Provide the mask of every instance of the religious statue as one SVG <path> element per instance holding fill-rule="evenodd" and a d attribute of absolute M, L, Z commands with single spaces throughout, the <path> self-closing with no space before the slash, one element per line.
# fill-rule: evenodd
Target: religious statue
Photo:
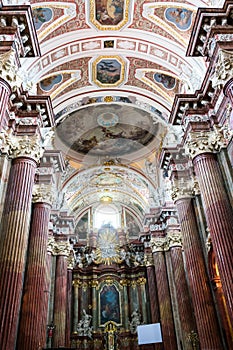
<path fill-rule="evenodd" d="M 130 328 L 130 330 L 132 334 L 136 334 L 137 330 L 137 326 L 140 325 L 141 315 L 140 313 L 137 309 L 132 312 L 131 317 L 132 318 L 130 324 L 129 322 Z"/>
<path fill-rule="evenodd" d="M 83 308 L 83 314 L 82 318 L 79 322 L 77 326 L 77 329 L 78 335 L 83 336 L 89 336 L 87 337 L 92 338 L 93 327 L 91 326 L 90 326 L 92 318 L 92 316 L 86 313 L 86 312 Z"/>

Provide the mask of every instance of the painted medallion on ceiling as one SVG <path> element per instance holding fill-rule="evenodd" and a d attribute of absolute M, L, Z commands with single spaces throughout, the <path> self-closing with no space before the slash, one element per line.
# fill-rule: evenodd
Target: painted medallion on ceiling
<path fill-rule="evenodd" d="M 51 21 L 53 17 L 53 12 L 51 8 L 49 8 L 45 7 L 45 8 L 40 7 L 38 8 L 34 8 L 32 14 L 33 12 L 33 19 L 36 30 L 39 30 L 43 25 L 44 24 Z"/>
<path fill-rule="evenodd" d="M 189 10 L 185 8 L 167 8 L 165 11 L 165 19 L 175 25 L 179 30 L 183 30 L 183 31 L 187 30 L 191 27 L 192 19 L 192 11 Z"/>
<path fill-rule="evenodd" d="M 42 80 L 41 80 L 39 84 L 41 89 L 44 91 L 51 91 L 54 87 L 55 85 L 59 84 L 62 80 L 62 76 L 61 74 L 57 74 L 46 78 Z"/>
<path fill-rule="evenodd" d="M 170 90 L 174 89 L 174 88 L 176 84 L 176 80 L 175 78 L 165 74 L 161 73 L 155 73 L 154 76 L 154 80 L 158 83 L 162 85 L 165 89 Z"/>
<path fill-rule="evenodd" d="M 129 19 L 129 8 L 130 0 L 90 0 L 90 20 L 93 25 L 100 30 L 119 30 L 128 23 Z"/>
<path fill-rule="evenodd" d="M 100 87 L 113 87 L 118 86 L 124 81 L 125 75 L 125 62 L 121 57 L 117 56 L 109 56 L 105 57 L 101 56 L 92 63 L 92 81 L 97 85 Z"/>

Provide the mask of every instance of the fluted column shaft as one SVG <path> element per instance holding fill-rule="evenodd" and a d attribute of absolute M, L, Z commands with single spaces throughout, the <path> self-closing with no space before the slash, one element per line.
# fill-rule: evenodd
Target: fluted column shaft
<path fill-rule="evenodd" d="M 72 269 L 70 268 L 68 268 L 67 275 L 67 298 L 66 317 L 66 346 L 69 347 L 70 347 L 71 326 L 71 308 L 72 290 Z"/>
<path fill-rule="evenodd" d="M 67 260 L 66 256 L 62 255 L 57 255 L 56 260 L 56 270 L 55 285 L 54 308 L 54 321 L 55 327 L 53 347 L 65 346 L 66 336 L 66 318 L 67 296 Z"/>
<path fill-rule="evenodd" d="M 73 333 L 77 333 L 78 317 L 79 303 L 78 299 L 79 295 L 79 286 L 77 281 L 75 280 L 73 283 L 73 288 L 74 298 L 73 305 L 74 303 L 73 310 Z"/>
<path fill-rule="evenodd" d="M 164 349 L 167 350 L 173 349 L 173 350 L 177 349 L 177 345 L 173 317 L 169 287 L 164 252 L 158 251 L 153 253 L 154 262 L 155 270 L 156 282 L 158 293 L 158 297 L 160 313 L 161 324 Z"/>
<path fill-rule="evenodd" d="M 36 349 L 45 345 L 45 331 L 40 328 L 44 326 L 44 320 L 41 318 L 44 316 L 43 311 L 45 295 L 46 281 L 46 260 L 47 250 L 48 228 L 51 206 L 45 203 L 34 203 L 33 208 L 32 221 L 30 234 L 27 264 L 27 269 L 25 279 L 20 322 L 18 340 L 18 348 L 26 350 Z"/>
<path fill-rule="evenodd" d="M 192 344 L 188 340 L 188 336 L 191 332 L 196 330 L 196 326 L 190 299 L 188 287 L 185 274 L 183 259 L 182 252 L 182 248 L 178 246 L 171 246 L 170 249 L 170 255 L 171 257 L 174 276 L 174 280 L 176 289 L 179 314 L 181 326 L 182 337 L 183 343 L 183 348 L 186 350 L 193 350 Z"/>
<path fill-rule="evenodd" d="M 232 237 L 233 227 L 233 210 L 229 201 L 224 185 L 219 165 L 217 161 L 216 156 L 212 153 L 205 153 L 195 157 L 193 161 L 195 170 L 198 180 L 200 189 L 204 204 L 204 208 L 208 225 L 210 232 L 214 251 L 216 255 L 216 259 L 219 271 L 223 289 L 229 314 L 233 323 L 233 268 L 232 270 L 233 262 L 233 241 Z"/>
<path fill-rule="evenodd" d="M 0 333 L 0 348 L 3 350 L 13 350 L 15 346 L 19 316 L 20 307 L 22 292 L 26 253 L 28 244 L 29 226 L 31 211 L 31 207 L 32 191 L 36 166 L 36 161 L 25 157 L 20 157 L 13 160 L 10 172 L 3 213 L 2 218 L 0 238 L 0 269 L 1 273 L 0 294 L 0 320 L 1 324 Z"/>
<path fill-rule="evenodd" d="M 2 79 L 0 77 L 0 132 L 5 125 L 6 124 L 5 119 L 6 112 L 7 106 L 11 92 L 11 88 L 10 88 L 9 84 Z"/>
<path fill-rule="evenodd" d="M 183 237 L 183 243 L 186 265 L 190 288 L 196 320 L 201 349 L 210 350 L 214 349 L 217 350 L 223 349 L 219 328 L 209 283 L 202 251 L 193 204 L 191 198 L 184 198 L 182 199 L 178 199 L 176 203 L 180 221 Z"/>
<path fill-rule="evenodd" d="M 147 271 L 147 278 L 148 288 L 150 300 L 151 319 L 151 323 L 160 323 L 159 303 L 158 302 L 157 289 L 155 275 L 155 271 L 154 266 L 150 265 L 146 267 Z M 164 343 L 158 343 L 153 345 L 155 350 L 160 350 L 164 349 L 163 344 Z"/>

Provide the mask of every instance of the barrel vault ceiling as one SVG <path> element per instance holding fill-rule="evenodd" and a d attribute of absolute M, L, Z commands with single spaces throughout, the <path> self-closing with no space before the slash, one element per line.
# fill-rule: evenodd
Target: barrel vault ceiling
<path fill-rule="evenodd" d="M 129 209 L 140 221 L 150 208 L 161 205 L 161 198 L 166 182 L 158 171 L 159 152 L 166 139 L 172 138 L 177 139 L 182 131 L 169 125 L 168 121 L 175 94 L 194 91 L 199 88 L 208 65 L 203 58 L 186 57 L 186 51 L 198 7 L 219 7 L 222 1 L 199 0 L 179 1 L 121 0 L 96 0 L 36 1 L 32 0 L 30 4 L 41 50 L 41 57 L 22 59 L 22 66 L 32 84 L 31 93 L 50 95 L 54 109 L 57 127 L 53 130 L 53 142 L 46 147 L 54 147 L 62 150 L 68 165 L 63 180 L 65 195 L 62 205 L 68 207 L 78 220 L 88 208 L 105 199 Z M 18 3 L 30 3 L 24 1 Z"/>

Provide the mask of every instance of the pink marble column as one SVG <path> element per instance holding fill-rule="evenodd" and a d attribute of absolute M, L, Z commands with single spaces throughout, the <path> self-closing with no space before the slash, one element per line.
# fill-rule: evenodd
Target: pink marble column
<path fill-rule="evenodd" d="M 221 339 L 220 331 L 213 301 L 210 286 L 203 255 L 200 240 L 192 199 L 187 197 L 188 198 L 183 198 L 177 199 L 176 203 L 180 222 L 183 239 L 183 244 L 185 257 L 186 267 L 193 304 L 199 338 L 201 349 L 211 349 L 220 350 L 224 349 Z"/>
<path fill-rule="evenodd" d="M 151 318 L 151 323 L 160 323 L 159 303 L 158 300 L 157 289 L 155 275 L 155 269 L 153 265 L 147 265 L 147 279 L 150 302 Z M 164 350 L 163 343 L 157 343 L 159 344 L 154 344 L 154 349 L 157 350 Z"/>
<path fill-rule="evenodd" d="M 196 333 L 196 325 L 191 302 L 187 283 L 186 278 L 182 253 L 181 238 L 180 239 L 180 243 L 176 236 L 175 238 L 173 234 L 169 235 L 170 245 L 170 253 L 174 275 L 174 279 L 177 297 L 178 308 L 181 327 L 182 339 L 182 345 L 185 350 L 192 350 L 193 348 L 192 344 L 188 341 L 188 337 L 192 331 Z"/>
<path fill-rule="evenodd" d="M 46 333 L 44 328 L 45 321 L 43 318 L 45 315 L 43 310 L 46 296 L 46 284 L 47 280 L 46 271 L 47 242 L 48 238 L 48 226 L 50 215 L 51 205 L 46 203 L 38 202 L 33 205 L 32 223 L 31 225 L 27 263 L 27 267 L 24 286 L 21 314 L 18 336 L 18 348 L 26 350 L 37 349 L 41 346 L 45 346 L 46 341 L 45 337 Z"/>
<path fill-rule="evenodd" d="M 70 265 L 68 265 L 67 278 L 67 298 L 66 317 L 66 347 L 70 347 L 71 342 L 70 337 L 71 339 L 71 313 L 72 291 L 72 271 L 73 267 L 71 263 L 71 267 Z"/>
<path fill-rule="evenodd" d="M 173 350 L 177 349 L 177 344 L 173 316 L 169 286 L 166 265 L 164 247 L 164 240 L 159 237 L 152 240 L 152 249 L 155 269 L 156 283 L 158 294 L 158 298 L 160 314 L 161 325 L 162 331 L 163 345 L 165 350 L 173 349 Z"/>
<path fill-rule="evenodd" d="M 1 273 L 0 294 L 0 349 L 5 350 L 13 350 L 15 347 L 21 301 L 26 254 L 28 244 L 29 226 L 31 211 L 32 190 L 34 181 L 35 171 L 37 162 L 34 159 L 23 157 L 13 159 L 10 172 L 8 184 L 1 225 L 0 246 L 0 269 Z"/>
<path fill-rule="evenodd" d="M 57 243 L 56 269 L 55 276 L 55 286 L 54 291 L 55 289 L 54 300 L 54 323 L 55 327 L 53 343 L 53 347 L 65 347 L 66 341 L 66 319 L 67 297 L 67 257 L 69 254 L 68 247 L 68 243 L 66 243 L 61 241 Z"/>
<path fill-rule="evenodd" d="M 0 131 L 2 130 L 4 126 L 6 126 L 5 116 L 6 114 L 7 106 L 11 92 L 11 89 L 8 83 L 4 80 L 0 78 Z"/>
<path fill-rule="evenodd" d="M 204 209 L 210 233 L 214 251 L 216 255 L 216 259 L 222 284 L 224 294 L 229 314 L 233 325 L 233 242 L 233 210 L 229 201 L 226 191 L 218 162 L 214 153 L 203 153 L 195 157 L 193 161 L 195 171 L 197 176 L 201 194 L 204 204 Z"/>

